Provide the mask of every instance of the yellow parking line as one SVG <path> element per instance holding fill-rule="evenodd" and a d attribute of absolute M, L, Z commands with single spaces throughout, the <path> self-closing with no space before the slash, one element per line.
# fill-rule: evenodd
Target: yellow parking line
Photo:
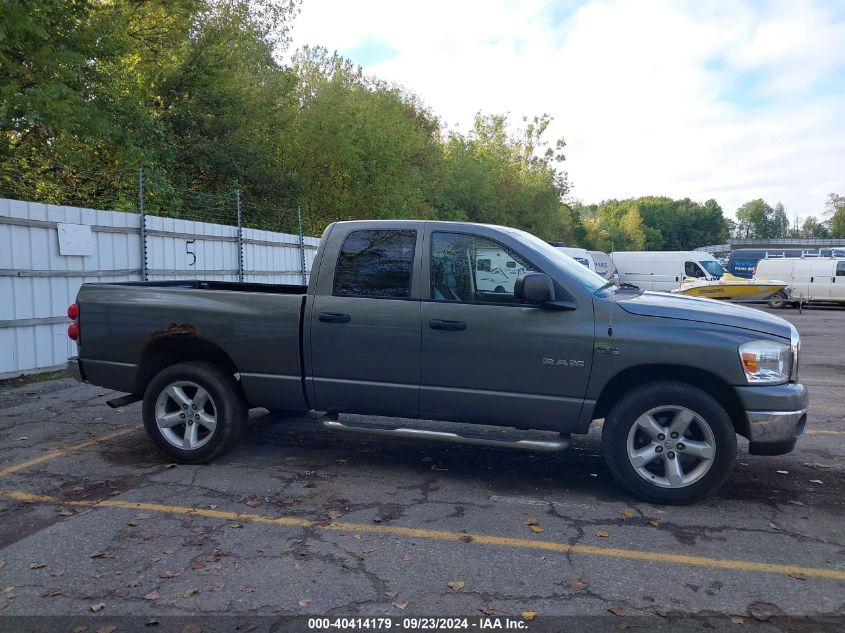
<path fill-rule="evenodd" d="M 125 435 L 140 428 L 139 426 L 132 426 L 118 431 L 97 437 L 75 444 L 63 449 L 52 450 L 44 454 L 26 461 L 5 468 L 0 470 L 0 477 L 6 476 L 17 472 L 38 464 L 63 456 L 67 454 L 84 448 L 102 443 L 111 439 Z"/>
<path fill-rule="evenodd" d="M 197 508 L 156 503 L 124 501 L 112 499 L 100 501 L 86 500 L 66 501 L 55 497 L 16 491 L 2 491 L 2 495 L 15 500 L 31 503 L 43 503 L 85 508 L 112 508 L 204 517 L 216 519 L 354 533 L 373 533 L 412 538 L 456 542 L 466 542 L 501 547 L 540 550 L 564 554 L 572 554 L 721 569 L 789 575 L 845 581 L 845 569 L 796 566 L 743 560 L 721 559 L 690 555 L 565 543 L 481 534 L 477 534 L 388 525 L 350 523 L 333 521 L 327 524 L 309 519 Z"/>
<path fill-rule="evenodd" d="M 810 435 L 845 435 L 845 431 L 835 430 L 810 429 L 809 429 L 805 429 L 804 433 Z"/>

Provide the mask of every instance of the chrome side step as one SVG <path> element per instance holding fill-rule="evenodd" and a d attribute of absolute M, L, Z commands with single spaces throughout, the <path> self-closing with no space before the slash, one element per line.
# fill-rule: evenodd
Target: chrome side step
<path fill-rule="evenodd" d="M 564 450 L 570 446 L 571 438 L 570 434 L 561 434 L 559 438 L 554 440 L 545 440 L 517 438 L 513 433 L 510 440 L 505 433 L 501 436 L 479 433 L 459 433 L 412 428 L 371 423 L 340 422 L 332 416 L 327 416 L 321 420 L 322 426 L 328 430 L 361 433 L 399 438 L 433 440 L 463 444 L 513 448 L 549 452 L 556 452 Z"/>

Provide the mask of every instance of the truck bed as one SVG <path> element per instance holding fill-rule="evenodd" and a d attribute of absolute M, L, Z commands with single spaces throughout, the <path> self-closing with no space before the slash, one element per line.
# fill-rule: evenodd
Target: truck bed
<path fill-rule="evenodd" d="M 263 284 L 194 280 L 131 282 L 82 285 L 78 295 L 81 329 L 79 356 L 88 381 L 102 386 L 130 393 L 140 393 L 150 374 L 166 361 L 213 357 L 237 374 L 252 406 L 296 408 L 306 406 L 302 380 L 301 322 L 307 287 L 300 285 Z"/>

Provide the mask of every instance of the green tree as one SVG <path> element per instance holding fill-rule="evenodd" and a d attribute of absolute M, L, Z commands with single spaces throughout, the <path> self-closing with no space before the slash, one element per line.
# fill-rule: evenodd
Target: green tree
<path fill-rule="evenodd" d="M 739 226 L 739 232 L 745 239 L 758 238 L 763 239 L 776 237 L 777 229 L 774 220 L 774 209 L 761 199 L 757 199 L 746 203 L 738 208 L 736 215 Z"/>
<path fill-rule="evenodd" d="M 830 232 L 832 237 L 845 237 L 845 197 L 834 193 L 830 193 L 826 205 L 826 213 L 829 217 L 828 224 L 829 222 Z"/>

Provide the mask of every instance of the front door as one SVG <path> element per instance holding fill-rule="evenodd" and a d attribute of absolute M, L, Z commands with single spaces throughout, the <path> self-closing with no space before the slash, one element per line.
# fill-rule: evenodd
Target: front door
<path fill-rule="evenodd" d="M 410 229 L 354 230 L 343 235 L 330 234 L 327 252 L 339 250 L 335 271 L 319 272 L 318 289 L 310 315 L 310 343 L 314 394 L 318 410 L 412 417 L 417 416 L 420 373 L 420 304 L 412 295 L 412 282 L 418 231 Z"/>
<path fill-rule="evenodd" d="M 567 431 L 578 419 L 586 392 L 591 363 L 594 331 L 591 305 L 579 305 L 575 311 L 554 311 L 519 303 L 515 298 L 513 279 L 492 283 L 487 279 L 500 263 L 509 270 L 528 272 L 537 270 L 526 258 L 504 246 L 481 236 L 465 233 L 433 231 L 429 239 L 430 277 L 429 300 L 421 303 L 422 348 L 420 402 L 420 417 Z M 426 299 L 426 289 L 421 289 L 422 297 Z"/>

